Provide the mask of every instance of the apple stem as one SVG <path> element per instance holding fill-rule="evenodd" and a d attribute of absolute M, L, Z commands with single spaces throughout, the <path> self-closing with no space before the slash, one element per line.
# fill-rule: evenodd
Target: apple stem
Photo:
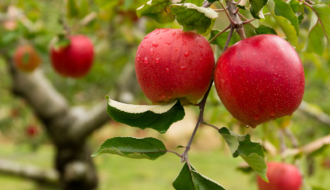
<path fill-rule="evenodd" d="M 218 37 L 229 29 L 231 28 L 231 24 L 229 25 L 224 29 L 212 38 L 209 42 L 210 43 L 211 43 Z"/>

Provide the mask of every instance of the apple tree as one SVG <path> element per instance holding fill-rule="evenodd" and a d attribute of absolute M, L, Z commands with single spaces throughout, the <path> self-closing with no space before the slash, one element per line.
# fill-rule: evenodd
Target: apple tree
<path fill-rule="evenodd" d="M 7 87 L 5 91 L 25 102 L 11 114 L 20 121 L 19 111 L 30 109 L 55 147 L 54 170 L 48 172 L 36 167 L 31 174 L 27 167 L 17 171 L 15 163 L 0 160 L 0 172 L 21 176 L 46 184 L 55 185 L 63 189 L 73 190 L 96 189 L 98 185 L 98 177 L 92 157 L 102 154 L 113 154 L 129 158 L 155 160 L 167 154 L 175 154 L 183 165 L 171 186 L 176 190 L 199 189 L 227 189 L 223 185 L 201 174 L 189 159 L 189 151 L 201 126 L 210 127 L 227 144 L 233 158 L 241 157 L 245 162 L 238 169 L 248 173 L 256 173 L 259 189 L 289 189 L 310 188 L 305 178 L 314 171 L 305 172 L 301 169 L 306 158 L 309 167 L 313 166 L 313 155 L 323 151 L 330 141 L 327 128 L 310 132 L 306 120 L 307 116 L 313 118 L 313 124 L 330 126 L 330 118 L 325 112 L 302 99 L 313 100 L 314 92 L 324 88 L 324 81 L 318 81 L 317 85 L 311 85 L 309 78 L 328 77 L 327 69 L 312 70 L 310 65 L 321 67 L 329 56 L 330 24 L 330 1 L 293 0 L 242 0 L 238 1 L 230 0 L 95 0 L 68 0 L 57 2 L 26 0 L 0 1 L 0 72 L 4 73 L 3 82 Z M 185 145 L 178 144 L 176 150 L 168 149 L 161 140 L 153 137 L 114 137 L 107 140 L 96 150 L 91 150 L 88 141 L 89 136 L 111 119 L 135 128 L 155 131 L 161 135 L 165 134 L 173 123 L 184 119 L 186 107 L 198 109 L 198 117 L 190 138 Z M 30 123 L 24 133 L 31 139 L 39 135 L 41 129 Z M 153 105 L 139 105 L 131 103 L 139 97 L 149 99 Z M 295 121 L 305 130 L 292 131 L 289 127 Z M 293 164 L 267 162 L 276 157 Z M 0 119 L 0 129 L 11 122 Z M 325 100 L 328 96 L 328 91 L 324 90 L 320 93 Z M 223 121 L 227 127 L 217 126 L 217 121 Z M 256 143 L 252 140 L 255 136 L 263 138 Z M 75 106 L 88 103 L 88 109 Z M 84 98 L 80 98 L 73 92 L 80 92 Z M 326 105 L 322 105 L 326 111 L 330 112 Z M 100 101 L 106 93 L 106 100 Z M 15 97 L 9 100 L 15 103 Z M 292 176 L 291 182 L 286 176 Z"/>

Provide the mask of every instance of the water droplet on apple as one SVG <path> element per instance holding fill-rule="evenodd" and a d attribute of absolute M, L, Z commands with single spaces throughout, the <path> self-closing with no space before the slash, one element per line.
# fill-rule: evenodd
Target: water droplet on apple
<path fill-rule="evenodd" d="M 156 33 L 157 36 L 160 32 L 159 29 Z"/>
<path fill-rule="evenodd" d="M 147 64 L 148 62 L 148 58 L 146 56 L 144 59 L 144 63 Z"/>
<path fill-rule="evenodd" d="M 166 67 L 166 72 L 169 73 L 171 71 L 167 68 Z"/>
<path fill-rule="evenodd" d="M 184 56 L 187 57 L 191 54 L 190 53 L 189 51 L 185 51 Z"/>
<path fill-rule="evenodd" d="M 139 62 L 141 57 L 139 53 L 137 56 L 137 59 Z"/>
<path fill-rule="evenodd" d="M 171 45 L 171 42 L 164 42 L 168 45 Z"/>
<path fill-rule="evenodd" d="M 156 63 L 159 63 L 160 61 L 159 57 L 158 59 L 157 57 L 155 60 Z"/>
<path fill-rule="evenodd" d="M 172 31 L 172 36 L 173 36 L 177 33 L 175 31 Z"/>
<path fill-rule="evenodd" d="M 186 45 L 186 42 L 184 41 L 181 42 L 183 43 L 181 44 Z"/>
<path fill-rule="evenodd" d="M 203 48 L 203 46 L 199 45 L 200 48 Z"/>
<path fill-rule="evenodd" d="M 203 52 L 200 52 L 200 56 L 203 56 Z"/>
<path fill-rule="evenodd" d="M 187 67 L 188 66 L 181 66 L 180 69 L 181 71 L 185 71 Z"/>
<path fill-rule="evenodd" d="M 144 39 L 148 39 L 148 35 L 144 37 Z"/>
<path fill-rule="evenodd" d="M 152 46 L 157 47 L 158 46 L 158 42 L 157 44 L 154 40 L 152 43 Z"/>
<path fill-rule="evenodd" d="M 203 58 L 200 58 L 200 62 L 204 61 L 203 60 Z"/>
<path fill-rule="evenodd" d="M 152 47 L 150 50 L 150 55 L 153 55 L 154 53 L 154 49 Z"/>
<path fill-rule="evenodd" d="M 259 120 L 260 118 L 257 114 L 254 118 L 255 120 Z"/>

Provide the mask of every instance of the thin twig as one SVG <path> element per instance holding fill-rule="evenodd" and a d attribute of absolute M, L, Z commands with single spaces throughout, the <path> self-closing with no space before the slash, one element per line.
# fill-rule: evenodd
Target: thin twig
<path fill-rule="evenodd" d="M 233 35 L 234 27 L 231 25 L 230 31 L 225 45 L 224 48 L 223 52 L 228 48 L 232 35 Z"/>
<path fill-rule="evenodd" d="M 226 10 L 223 9 L 212 9 L 217 12 L 222 12 Z"/>
<path fill-rule="evenodd" d="M 283 131 L 286 136 L 287 136 L 291 143 L 293 148 L 298 148 L 299 146 L 298 140 L 296 138 L 292 132 L 289 128 L 285 128 Z"/>
<path fill-rule="evenodd" d="M 247 24 L 255 20 L 257 18 L 253 18 L 248 20 L 247 20 L 243 22 L 243 24 Z M 270 13 L 265 13 L 264 16 L 270 15 Z"/>
<path fill-rule="evenodd" d="M 211 124 L 209 124 L 205 122 L 202 123 L 205 125 L 207 125 L 212 127 L 218 131 L 221 129 Z"/>
<path fill-rule="evenodd" d="M 218 37 L 229 29 L 230 29 L 231 25 L 231 24 L 228 26 L 223 30 L 213 37 L 209 42 L 210 44 L 212 42 Z"/>
<path fill-rule="evenodd" d="M 175 154 L 180 157 L 182 156 L 180 154 L 176 152 L 171 150 L 167 150 L 167 152 L 170 152 Z"/>
<path fill-rule="evenodd" d="M 245 16 L 240 13 L 237 14 L 242 18 L 246 20 L 248 20 Z M 247 23 L 249 24 L 254 28 L 256 28 L 256 26 L 254 26 L 251 22 Z"/>
<path fill-rule="evenodd" d="M 226 14 L 232 25 L 233 25 L 237 24 L 233 21 L 228 12 L 223 4 L 224 3 L 220 3 L 223 8 L 224 9 Z"/>

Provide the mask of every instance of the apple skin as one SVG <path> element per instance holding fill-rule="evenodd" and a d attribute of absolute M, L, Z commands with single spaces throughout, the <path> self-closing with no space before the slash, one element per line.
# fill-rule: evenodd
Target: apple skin
<path fill-rule="evenodd" d="M 259 190 L 299 190 L 302 185 L 302 177 L 298 169 L 293 165 L 288 164 L 284 163 L 271 162 L 267 163 L 267 167 L 268 165 L 267 175 L 269 182 L 269 183 L 266 182 L 258 176 L 257 179 L 257 185 L 258 183 Z"/>
<path fill-rule="evenodd" d="M 35 137 L 38 133 L 38 128 L 37 127 L 33 125 L 30 125 L 26 127 L 26 135 L 29 137 Z"/>
<path fill-rule="evenodd" d="M 89 38 L 85 36 L 81 35 L 77 35 L 71 36 L 69 38 L 71 42 L 68 46 L 57 49 L 53 47 L 51 50 L 51 59 L 53 68 L 61 75 L 67 77 L 77 78 L 85 76 L 91 68 L 93 63 L 94 54 L 94 50 L 93 45 Z"/>
<path fill-rule="evenodd" d="M 164 104 L 172 102 L 179 98 L 182 104 L 196 103 L 206 92 L 212 79 L 215 65 L 214 64 L 215 62 L 212 49 L 207 40 L 202 36 L 193 32 L 184 32 L 179 29 L 156 29 L 145 37 L 141 42 L 136 53 L 135 66 L 138 82 L 142 90 L 149 100 L 151 100 L 153 104 Z"/>
<path fill-rule="evenodd" d="M 31 72 L 35 70 L 40 64 L 41 63 L 41 59 L 39 55 L 32 46 L 28 45 L 22 45 L 17 48 L 14 53 L 14 63 L 16 68 L 22 71 L 27 72 Z"/>
<path fill-rule="evenodd" d="M 248 38 L 237 43 L 230 47 L 219 57 L 215 71 L 214 81 L 217 92 L 223 104 L 232 115 L 242 123 L 254 128 L 258 125 L 271 120 L 292 114 L 299 106 L 303 98 L 305 81 L 303 67 L 300 59 L 297 53 L 291 45 L 283 39 L 275 35 L 265 34 Z"/>

